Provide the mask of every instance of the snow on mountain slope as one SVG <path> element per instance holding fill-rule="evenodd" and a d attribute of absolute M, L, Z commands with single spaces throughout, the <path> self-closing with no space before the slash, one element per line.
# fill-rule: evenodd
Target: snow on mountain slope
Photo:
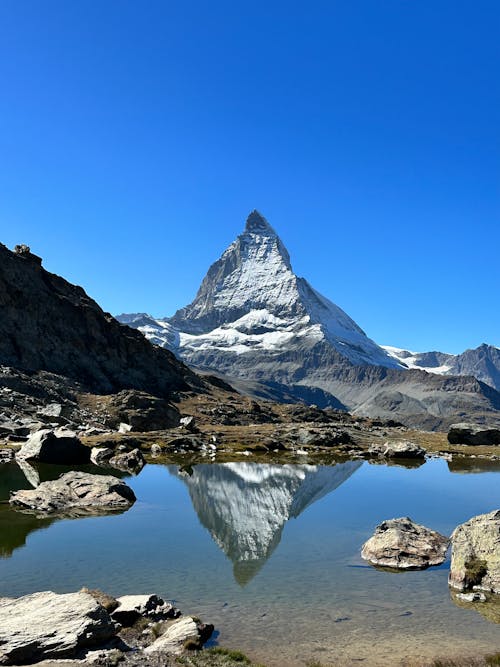
<path fill-rule="evenodd" d="M 297 277 L 292 269 L 288 252 L 272 227 L 258 212 L 254 211 L 248 217 L 244 231 L 209 269 L 193 302 L 169 318 L 155 320 L 143 314 L 117 317 L 120 321 L 140 329 L 151 341 L 172 349 L 188 362 L 200 365 L 200 352 L 227 350 L 234 355 L 252 354 L 259 350 L 278 351 L 297 343 L 309 347 L 322 340 L 328 342 L 334 350 L 351 363 L 377 365 L 395 368 L 402 367 L 400 362 L 367 337 L 360 327 L 342 310 L 311 287 L 305 279 Z"/>
<path fill-rule="evenodd" d="M 391 346 L 382 345 L 381 347 L 384 349 L 392 356 L 410 369 L 416 369 L 441 375 L 447 374 L 452 367 L 451 363 L 439 363 L 445 360 L 450 362 L 454 357 L 454 355 L 439 352 L 421 353 L 405 350 Z"/>

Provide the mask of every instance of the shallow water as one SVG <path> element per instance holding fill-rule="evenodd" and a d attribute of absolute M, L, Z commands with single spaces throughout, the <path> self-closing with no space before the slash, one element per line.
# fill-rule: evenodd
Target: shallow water
<path fill-rule="evenodd" d="M 41 520 L 9 510 L 8 504 L 0 503 L 0 597 L 21 595 L 38 590 L 73 591 L 85 586 L 98 587 L 116 595 L 152 591 L 174 601 L 185 613 L 193 612 L 216 625 L 218 643 L 238 648 L 271 667 L 296 667 L 314 659 L 326 664 L 394 665 L 437 656 L 492 653 L 500 650 L 500 628 L 473 609 L 461 609 L 452 602 L 447 585 L 448 564 L 422 572 L 392 574 L 369 567 L 359 557 L 360 547 L 381 520 L 404 515 L 446 534 L 469 517 L 500 507 L 499 472 L 470 469 L 479 474 L 456 474 L 441 460 L 432 460 L 416 470 L 350 461 L 332 466 L 263 464 L 259 463 L 201 464 L 182 469 L 177 466 L 148 465 L 139 476 L 126 479 L 135 491 L 139 501 L 125 514 L 73 520 Z M 11 489 L 31 486 L 16 464 L 0 465 L 0 499 L 6 499 Z M 38 468 L 42 479 L 58 476 L 63 469 L 54 466 Z"/>

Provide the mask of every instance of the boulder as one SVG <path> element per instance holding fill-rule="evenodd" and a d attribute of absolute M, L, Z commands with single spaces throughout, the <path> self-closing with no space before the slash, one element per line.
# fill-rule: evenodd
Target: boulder
<path fill-rule="evenodd" d="M 11 449 L 0 449 L 0 464 L 3 463 L 7 463 L 13 460 L 14 456 L 14 451 Z"/>
<path fill-rule="evenodd" d="M 145 460 L 141 451 L 137 448 L 130 451 L 118 454 L 109 459 L 108 464 L 115 468 L 125 471 L 139 471 L 145 464 Z"/>
<path fill-rule="evenodd" d="M 115 625 L 106 611 L 91 595 L 83 592 L 64 594 L 58 594 L 51 592 L 40 592 L 12 600 L 0 601 L 0 665 L 31 663 L 46 659 L 54 659 L 75 657 L 84 649 L 104 643 L 116 635 Z"/>
<path fill-rule="evenodd" d="M 134 431 L 139 432 L 168 429 L 179 425 L 180 416 L 176 407 L 164 399 L 153 396 L 142 391 L 132 390 L 123 390 L 107 398 L 106 407 L 106 425 L 117 429 L 123 424 L 123 432 Z"/>
<path fill-rule="evenodd" d="M 110 448 L 106 447 L 93 447 L 91 450 L 90 457 L 91 462 L 97 465 L 106 465 L 113 456 L 114 450 Z"/>
<path fill-rule="evenodd" d="M 145 655 L 160 654 L 170 654 L 179 655 L 186 649 L 200 649 L 203 645 L 210 637 L 213 631 L 213 625 L 201 624 L 193 616 L 185 616 L 173 622 L 159 638 L 154 641 L 151 645 L 144 649 Z"/>
<path fill-rule="evenodd" d="M 156 622 L 169 619 L 177 618 L 181 613 L 171 604 L 154 594 L 147 594 L 145 595 L 129 595 L 123 596 L 117 599 L 117 606 L 112 614 L 112 618 L 123 626 L 130 627 L 142 617 L 146 617 Z"/>
<path fill-rule="evenodd" d="M 448 538 L 424 526 L 415 523 L 408 517 L 386 520 L 378 525 L 373 536 L 362 546 L 361 557 L 373 565 L 401 570 L 407 570 L 424 569 L 430 566 L 438 565 L 444 562 L 449 542 Z"/>
<path fill-rule="evenodd" d="M 192 415 L 188 415 L 181 418 L 179 424 L 182 428 L 189 432 L 194 433 L 200 432 L 197 427 L 195 417 Z"/>
<path fill-rule="evenodd" d="M 16 455 L 17 458 L 24 460 L 35 460 L 40 462 L 71 465 L 88 463 L 90 460 L 90 449 L 83 444 L 73 431 L 42 429 L 32 434 Z"/>
<path fill-rule="evenodd" d="M 94 475 L 87 473 L 72 471 L 60 476 L 57 480 L 47 481 L 42 483 L 34 489 L 28 490 L 20 490 L 12 493 L 9 502 L 15 508 L 39 514 L 58 514 L 76 516 L 80 516 L 126 510 L 135 502 L 136 498 L 134 492 L 125 482 L 112 476 Z"/>
<path fill-rule="evenodd" d="M 455 529 L 451 536 L 452 554 L 449 578 L 449 586 L 460 591 L 479 590 L 499 594 L 500 590 L 500 510 L 496 510 L 487 514 L 479 515 L 460 525 Z"/>
<path fill-rule="evenodd" d="M 451 425 L 448 434 L 448 440 L 450 444 L 483 445 L 500 445 L 500 428 L 497 428 L 467 423 L 459 423 Z"/>
<path fill-rule="evenodd" d="M 396 458 L 417 459 L 421 459 L 425 458 L 426 450 L 415 443 L 408 441 L 400 441 L 396 442 L 387 442 L 383 444 L 373 444 L 368 450 L 368 455 L 392 459 Z"/>

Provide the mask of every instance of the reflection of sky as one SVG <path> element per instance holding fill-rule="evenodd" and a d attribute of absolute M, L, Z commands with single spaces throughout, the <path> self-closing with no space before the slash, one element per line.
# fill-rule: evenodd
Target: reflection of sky
<path fill-rule="evenodd" d="M 499 631 L 476 614 L 456 608 L 450 601 L 447 585 L 447 565 L 422 572 L 389 575 L 365 566 L 359 555 L 360 547 L 381 520 L 404 515 L 445 534 L 470 517 L 500 507 L 499 473 L 451 474 L 445 462 L 438 459 L 416 469 L 364 464 L 335 489 L 319 498 L 283 524 L 280 541 L 261 568 L 242 589 L 233 577 L 233 564 L 202 525 L 194 509 L 185 481 L 162 466 L 147 466 L 139 476 L 127 479 L 139 499 L 127 513 L 117 516 L 54 521 L 47 529 L 27 533 L 26 546 L 15 549 L 11 557 L 0 560 L 0 596 L 16 595 L 39 590 L 77 590 L 83 586 L 98 587 L 115 594 L 153 592 L 178 601 L 179 606 L 221 626 L 234 645 L 245 649 L 244 626 L 254 641 L 268 643 L 282 632 L 304 633 L 296 624 L 307 616 L 308 632 L 318 643 L 331 636 L 336 642 L 347 641 L 351 631 L 363 636 L 406 633 L 410 622 L 414 636 L 432 631 L 444 639 L 480 641 L 487 647 L 491 633 Z M 353 620 L 337 626 L 330 625 L 336 617 L 350 616 Z"/>

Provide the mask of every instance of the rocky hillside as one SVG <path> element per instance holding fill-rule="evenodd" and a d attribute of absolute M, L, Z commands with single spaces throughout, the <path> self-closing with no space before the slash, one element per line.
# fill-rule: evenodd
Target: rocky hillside
<path fill-rule="evenodd" d="M 202 381 L 169 351 L 153 345 L 138 332 L 117 322 L 109 313 L 105 313 L 82 289 L 45 270 L 39 257 L 31 253 L 26 246 L 18 246 L 13 253 L 0 243 L 0 365 L 15 368 L 28 373 L 45 371 L 77 381 L 83 389 L 97 393 L 110 393 L 125 389 L 137 389 L 162 397 L 170 397 L 173 392 L 201 386 Z"/>

